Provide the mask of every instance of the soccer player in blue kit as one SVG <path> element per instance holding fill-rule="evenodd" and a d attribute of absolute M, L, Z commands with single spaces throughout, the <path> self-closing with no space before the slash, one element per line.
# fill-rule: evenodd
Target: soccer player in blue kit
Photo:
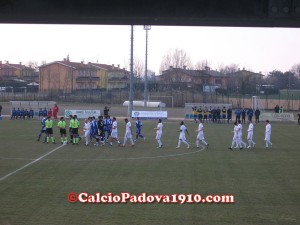
<path fill-rule="evenodd" d="M 47 136 L 45 122 L 47 119 L 48 118 L 44 117 L 43 118 L 41 121 L 42 129 L 41 127 L 40 134 L 39 133 L 38 137 L 37 141 L 40 141 L 41 136 L 44 132 L 45 136 L 43 144 L 44 143 L 46 143 Z"/>
<path fill-rule="evenodd" d="M 136 122 L 136 137 L 135 141 L 137 141 L 139 137 L 143 138 L 144 142 L 145 141 L 145 137 L 143 136 L 141 132 L 142 126 L 142 122 L 139 117 L 137 117 Z"/>

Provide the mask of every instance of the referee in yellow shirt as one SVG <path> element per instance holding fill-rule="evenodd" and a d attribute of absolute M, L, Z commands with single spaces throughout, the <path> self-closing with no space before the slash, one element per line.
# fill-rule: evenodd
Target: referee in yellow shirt
<path fill-rule="evenodd" d="M 46 143 L 48 144 L 50 139 L 51 136 L 51 140 L 53 144 L 55 144 L 55 140 L 53 136 L 53 119 L 52 121 L 51 116 L 48 116 L 46 121 L 45 122 L 46 131 L 47 135 L 47 139 Z"/>
<path fill-rule="evenodd" d="M 60 120 L 57 125 L 60 130 L 61 140 L 61 144 L 63 144 L 64 140 L 67 144 L 66 129 L 66 122 L 63 116 L 62 118 L 61 116 Z"/>

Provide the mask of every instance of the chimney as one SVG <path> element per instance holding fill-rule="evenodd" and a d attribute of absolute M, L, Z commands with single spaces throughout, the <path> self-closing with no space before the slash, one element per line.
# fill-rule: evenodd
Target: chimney
<path fill-rule="evenodd" d="M 186 66 L 184 64 L 183 69 L 186 70 Z"/>
<path fill-rule="evenodd" d="M 9 64 L 9 61 L 7 61 L 6 64 Z"/>
<path fill-rule="evenodd" d="M 243 67 L 243 70 L 245 70 L 245 67 Z"/>
<path fill-rule="evenodd" d="M 172 70 L 173 68 L 173 66 L 169 66 L 169 69 Z"/>
<path fill-rule="evenodd" d="M 112 68 L 114 68 L 114 64 L 112 64 Z"/>
<path fill-rule="evenodd" d="M 63 60 L 64 62 L 67 61 L 65 57 Z"/>
<path fill-rule="evenodd" d="M 81 61 L 81 64 L 84 64 L 84 61 Z"/>
<path fill-rule="evenodd" d="M 2 64 L 2 61 L 0 61 L 0 64 Z"/>
<path fill-rule="evenodd" d="M 210 71 L 210 67 L 206 66 L 205 65 L 205 70 L 208 71 Z"/>
<path fill-rule="evenodd" d="M 120 68 L 120 64 L 118 64 L 118 68 Z"/>
<path fill-rule="evenodd" d="M 22 62 L 19 62 L 20 65 L 22 65 Z"/>

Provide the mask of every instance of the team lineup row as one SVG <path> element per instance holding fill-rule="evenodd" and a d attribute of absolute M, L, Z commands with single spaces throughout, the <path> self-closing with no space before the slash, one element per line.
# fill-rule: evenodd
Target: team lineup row
<path fill-rule="evenodd" d="M 115 117 L 111 118 L 109 116 L 99 116 L 97 121 L 95 117 L 86 118 L 84 122 L 83 131 L 85 138 L 85 144 L 88 145 L 94 138 L 96 141 L 95 146 L 104 145 L 107 141 L 111 147 L 113 142 L 117 142 L 118 146 L 124 147 L 129 139 L 132 147 L 134 147 L 133 135 L 131 122 L 125 117 L 125 132 L 123 144 L 122 145 L 118 137 L 118 123 Z M 233 132 L 234 134 L 232 144 L 229 148 L 231 150 L 234 148 L 252 148 L 256 145 L 253 139 L 254 126 L 251 120 L 248 121 L 249 125 L 247 132 L 248 147 L 242 139 L 243 126 L 240 120 L 234 123 L 234 128 Z M 48 144 L 51 138 L 52 143 L 56 143 L 53 134 L 53 121 L 50 116 L 43 118 L 41 122 L 42 128 L 38 136 L 37 141 L 40 141 L 42 134 L 45 134 L 44 143 Z M 79 144 L 78 143 L 81 138 L 79 135 L 79 128 L 80 124 L 76 115 L 70 115 L 69 127 L 70 141 L 73 145 Z M 57 125 L 57 126 L 60 131 L 62 145 L 68 143 L 67 132 L 67 124 L 64 117 L 61 117 Z M 190 149 L 190 145 L 187 141 L 185 134 L 189 131 L 182 120 L 180 123 L 178 144 L 176 148 L 180 148 L 182 142 Z M 200 141 L 208 148 L 209 144 L 206 142 L 204 134 L 204 127 L 201 119 L 200 118 L 198 128 L 194 131 L 197 133 L 196 142 L 196 147 L 199 148 Z M 163 146 L 161 139 L 163 132 L 163 124 L 160 118 L 157 125 L 154 129 L 156 133 L 156 139 L 158 144 L 158 148 L 162 148 Z M 267 119 L 266 123 L 265 138 L 266 146 L 267 148 L 273 146 L 270 140 L 271 136 L 271 124 Z M 137 117 L 135 122 L 136 134 L 135 142 L 140 138 L 145 139 L 142 133 L 142 121 Z"/>

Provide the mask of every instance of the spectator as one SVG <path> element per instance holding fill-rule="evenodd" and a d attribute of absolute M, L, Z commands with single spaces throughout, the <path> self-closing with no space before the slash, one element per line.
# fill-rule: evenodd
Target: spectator
<path fill-rule="evenodd" d="M 246 124 L 245 123 L 246 115 L 246 110 L 243 108 L 241 112 L 242 118 L 242 123 Z"/>
<path fill-rule="evenodd" d="M 279 106 L 277 104 L 274 109 L 275 113 L 279 113 Z"/>
<path fill-rule="evenodd" d="M 281 106 L 279 110 L 279 113 L 283 113 L 284 109 L 283 111 L 283 106 Z"/>
<path fill-rule="evenodd" d="M 57 120 L 57 116 L 59 109 L 56 103 L 55 106 L 53 108 L 53 116 L 55 120 Z"/>
<path fill-rule="evenodd" d="M 2 105 L 0 105 L 0 117 L 2 114 L 1 115 L 2 112 Z"/>
<path fill-rule="evenodd" d="M 239 108 L 235 111 L 236 119 L 236 124 L 238 121 L 239 119 L 240 121 L 241 111 Z"/>
<path fill-rule="evenodd" d="M 108 113 L 110 109 L 109 107 L 105 106 L 104 109 L 104 116 L 108 116 L 109 114 Z"/>
<path fill-rule="evenodd" d="M 247 110 L 248 120 L 251 121 L 252 121 L 253 114 L 253 110 L 254 109 L 250 108 Z"/>
<path fill-rule="evenodd" d="M 255 122 L 258 123 L 259 123 L 260 110 L 257 108 L 255 111 Z"/>
<path fill-rule="evenodd" d="M 52 117 L 52 110 L 51 107 L 47 113 L 47 117 Z"/>
<path fill-rule="evenodd" d="M 217 115 L 217 122 L 220 123 L 221 115 L 221 109 L 218 107 L 216 111 Z"/>
<path fill-rule="evenodd" d="M 232 122 L 232 109 L 229 107 L 227 110 L 227 122 L 228 124 L 230 119 Z"/>
<path fill-rule="evenodd" d="M 300 125 L 300 109 L 299 107 L 298 116 L 298 125 Z"/>

